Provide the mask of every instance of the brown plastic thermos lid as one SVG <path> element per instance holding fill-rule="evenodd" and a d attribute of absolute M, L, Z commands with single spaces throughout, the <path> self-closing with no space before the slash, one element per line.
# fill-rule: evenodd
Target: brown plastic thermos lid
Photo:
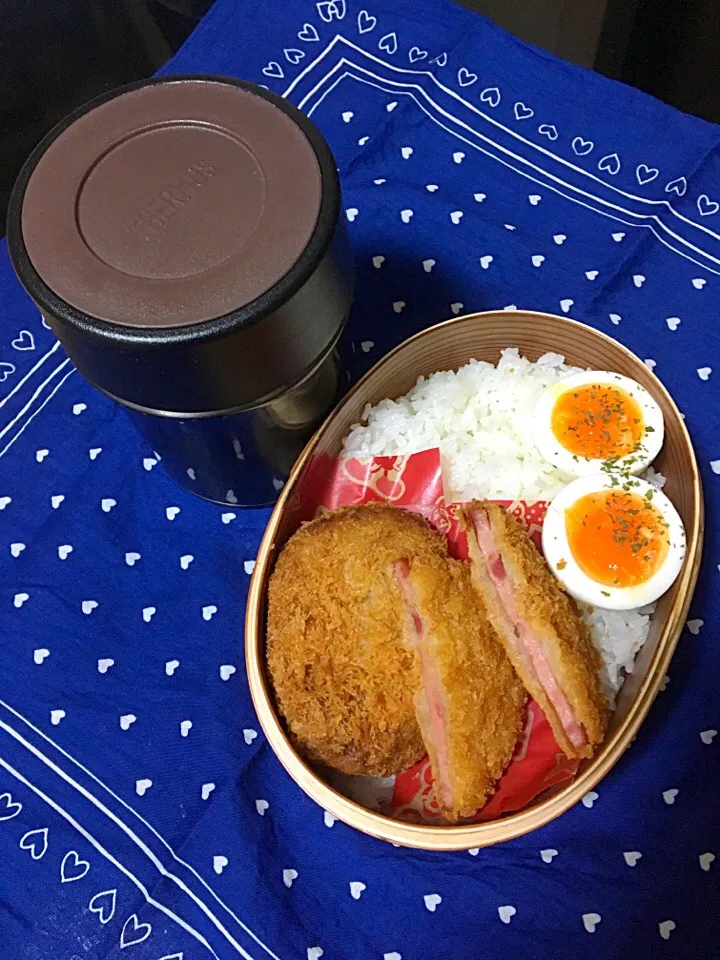
<path fill-rule="evenodd" d="M 148 412 L 203 415 L 247 408 L 270 399 L 300 380 L 335 344 L 349 309 L 352 271 L 335 164 L 325 141 L 311 122 L 287 102 L 260 87 L 227 78 L 182 75 L 134 84 L 90 102 L 55 128 L 36 149 L 24 167 L 13 192 L 8 218 L 8 242 L 15 269 L 82 373 L 117 400 Z"/>

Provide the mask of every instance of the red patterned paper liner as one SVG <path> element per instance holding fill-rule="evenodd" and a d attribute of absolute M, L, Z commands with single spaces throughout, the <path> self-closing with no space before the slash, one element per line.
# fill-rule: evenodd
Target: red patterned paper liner
<path fill-rule="evenodd" d="M 317 458 L 311 462 L 298 489 L 295 507 L 298 524 L 326 510 L 374 501 L 383 501 L 421 514 L 447 537 L 451 555 L 458 559 L 466 559 L 468 550 L 465 534 L 461 531 L 457 514 L 458 504 L 445 502 L 439 449 L 432 449 L 417 454 L 344 460 Z M 574 777 L 579 763 L 567 759 L 557 745 L 545 716 L 534 701 L 529 701 L 524 726 L 512 759 L 491 799 L 472 819 L 476 821 L 489 821 L 523 808 L 543 792 Z M 427 756 L 411 768 L 396 776 L 390 812 L 394 818 L 415 822 L 440 821 L 440 813 L 434 798 L 430 762 Z M 525 526 L 540 550 L 542 525 L 547 507 L 545 502 L 497 500 Z"/>

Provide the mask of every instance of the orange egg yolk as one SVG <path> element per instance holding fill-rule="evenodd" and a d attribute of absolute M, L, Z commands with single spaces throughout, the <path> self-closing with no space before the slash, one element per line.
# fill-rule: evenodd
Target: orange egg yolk
<path fill-rule="evenodd" d="M 668 551 L 669 541 L 667 523 L 659 510 L 652 505 L 651 499 L 629 491 L 617 490 L 607 490 L 591 493 L 577 500 L 565 513 L 566 532 L 571 553 L 581 570 L 595 582 L 614 587 L 631 587 L 645 582 L 657 571 L 664 561 Z"/>
<path fill-rule="evenodd" d="M 606 459 L 625 456 L 634 450 L 644 435 L 642 413 L 638 404 L 627 392 L 611 384 L 588 384 L 564 392 L 557 400 L 552 411 L 551 428 L 558 441 L 572 454 L 591 459 Z"/>

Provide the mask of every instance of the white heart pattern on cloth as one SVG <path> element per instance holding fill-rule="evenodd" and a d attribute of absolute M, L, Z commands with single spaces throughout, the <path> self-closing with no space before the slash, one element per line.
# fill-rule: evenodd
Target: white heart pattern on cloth
<path fill-rule="evenodd" d="M 244 740 L 247 745 L 249 745 L 258 737 L 257 731 L 251 728 L 243 728 L 243 734 Z"/>
<path fill-rule="evenodd" d="M 213 867 L 214 871 L 217 875 L 221 875 L 225 867 L 228 866 L 229 860 L 223 855 L 217 855 L 213 857 Z"/>
<path fill-rule="evenodd" d="M 473 196 L 475 200 L 479 203 L 483 202 L 486 198 L 486 194 L 482 193 L 474 193 Z"/>
<path fill-rule="evenodd" d="M 591 809 L 596 801 L 599 799 L 598 793 L 594 791 L 589 791 L 582 799 L 582 803 L 587 809 Z"/>
<path fill-rule="evenodd" d="M 692 281 L 692 285 L 697 289 L 703 289 L 707 282 L 705 278 L 693 278 Z"/>
<path fill-rule="evenodd" d="M 385 183 L 387 179 L 383 178 L 377 178 L 373 180 L 373 183 L 377 185 L 381 185 Z"/>
<path fill-rule="evenodd" d="M 147 778 L 143 778 L 136 781 L 136 792 L 138 796 L 142 797 L 152 786 L 152 780 Z"/>
<path fill-rule="evenodd" d="M 243 564 L 244 572 L 248 575 L 252 575 L 255 569 L 256 561 L 254 560 L 246 560 Z"/>
<path fill-rule="evenodd" d="M 372 257 L 372 261 L 373 265 L 376 269 L 380 269 L 382 265 L 385 261 L 385 257 L 381 255 Z"/>
<path fill-rule="evenodd" d="M 640 274 L 634 274 L 633 277 L 633 282 L 636 288 L 641 288 L 646 281 L 646 277 Z"/>
<path fill-rule="evenodd" d="M 474 857 L 477 857 L 479 853 L 479 848 L 469 848 L 467 852 L 468 852 L 468 854 Z"/>
<path fill-rule="evenodd" d="M 620 159 L 616 152 L 601 158 L 598 164 L 598 169 L 613 175 L 617 175 L 621 168 L 621 164 Z"/>
<path fill-rule="evenodd" d="M 187 570 L 194 559 L 194 555 L 187 554 L 182 556 L 181 556 L 179 561 L 181 569 Z"/>
<path fill-rule="evenodd" d="M 595 280 L 599 274 L 599 271 L 595 270 L 590 270 L 585 273 L 586 278 L 591 281 Z"/>
<path fill-rule="evenodd" d="M 122 929 L 120 937 L 120 948 L 122 949 L 142 943 L 149 937 L 152 931 L 152 927 L 150 923 L 141 923 L 136 914 L 132 914 L 126 921 Z"/>
<path fill-rule="evenodd" d="M 226 665 L 228 664 L 220 666 L 220 676 L 223 681 L 228 681 L 231 676 L 236 673 L 236 667 L 232 665 Z"/>
<path fill-rule="evenodd" d="M 529 119 L 534 116 L 534 110 L 519 100 L 514 106 L 514 112 L 515 116 L 518 121 Z"/>
<path fill-rule="evenodd" d="M 180 731 L 181 737 L 186 738 L 193 726 L 192 721 L 188 720 L 183 720 L 180 724 Z"/>
<path fill-rule="evenodd" d="M 567 298 L 560 301 L 560 305 L 563 312 L 567 314 L 571 308 L 574 304 L 574 300 L 570 299 L 571 298 Z"/>
<path fill-rule="evenodd" d="M 484 255 L 479 259 L 482 269 L 487 270 L 493 261 L 493 257 L 490 255 Z"/>
<path fill-rule="evenodd" d="M 584 156 L 590 153 L 594 148 L 594 144 L 592 141 L 586 140 L 579 136 L 578 136 L 573 139 L 571 146 L 576 155 L 580 156 Z"/>
<path fill-rule="evenodd" d="M 336 817 L 327 811 L 324 811 L 324 823 L 326 827 L 331 828 L 333 827 L 336 821 Z"/>
<path fill-rule="evenodd" d="M 410 49 L 408 56 L 410 64 L 424 59 L 428 56 L 427 51 L 423 50 L 416 46 L 415 46 Z"/>
<path fill-rule="evenodd" d="M 676 799 L 679 794 L 679 789 L 674 788 L 664 791 L 662 795 L 664 802 L 668 805 L 673 805 Z"/>
<path fill-rule="evenodd" d="M 602 918 L 599 914 L 592 912 L 594 913 L 587 913 L 582 916 L 584 928 L 589 933 L 594 933 Z"/>
<path fill-rule="evenodd" d="M 562 245 L 567 239 L 566 235 L 562 234 L 557 234 L 552 236 L 554 241 L 557 245 Z"/>
<path fill-rule="evenodd" d="M 553 848 L 548 848 L 540 851 L 541 859 L 546 863 L 551 863 L 554 858 L 558 855 L 558 851 Z"/>
<path fill-rule="evenodd" d="M 360 345 L 362 352 L 367 353 L 375 346 L 374 341 L 368 340 L 366 341 L 362 341 Z"/>
<path fill-rule="evenodd" d="M 367 135 L 362 137 L 357 141 L 359 146 L 364 146 L 369 140 L 369 135 L 368 137 Z"/>
<path fill-rule="evenodd" d="M 106 498 L 101 501 L 101 508 L 103 512 L 108 513 L 117 505 L 117 501 L 112 498 Z M 64 499 L 64 497 L 61 498 Z"/>
<path fill-rule="evenodd" d="M 612 233 L 612 239 L 616 242 L 621 242 L 624 238 L 626 234 L 623 232 L 616 232 Z"/>
<path fill-rule="evenodd" d="M 407 160 L 412 156 L 413 152 L 413 148 L 409 146 L 401 147 L 401 154 L 403 158 Z"/>
<path fill-rule="evenodd" d="M 346 216 L 349 222 L 354 222 L 359 212 L 358 208 L 350 208 L 346 210 Z"/>
<path fill-rule="evenodd" d="M 236 513 L 226 512 L 221 515 L 221 519 L 223 523 L 227 525 L 236 519 Z"/>
<path fill-rule="evenodd" d="M 464 158 L 465 158 L 465 154 L 461 151 L 457 151 L 453 153 L 453 159 L 456 164 L 461 164 Z"/>
<path fill-rule="evenodd" d="M 717 736 L 718 732 L 716 729 L 708 729 L 703 731 L 699 734 L 701 741 L 706 745 L 710 745 L 713 741 L 713 739 Z"/>
<path fill-rule="evenodd" d="M 291 888 L 293 883 L 298 877 L 298 872 L 293 869 L 284 869 L 282 874 L 283 878 L 283 882 L 285 886 L 289 889 Z"/>
<path fill-rule="evenodd" d="M 713 201 L 705 194 L 703 194 L 698 197 L 697 204 L 697 208 L 701 216 L 708 216 L 716 214 L 720 209 L 720 205 L 717 201 Z"/>
<path fill-rule="evenodd" d="M 430 184 L 426 185 L 426 190 L 431 193 L 435 192 L 439 189 L 438 185 L 434 184 Z"/>
<path fill-rule="evenodd" d="M 81 607 L 83 614 L 90 615 L 98 606 L 98 602 L 94 600 L 90 599 L 91 600 L 82 600 Z"/>
<path fill-rule="evenodd" d="M 448 53 L 444 52 L 430 62 L 442 67 L 447 64 L 447 54 Z"/>
<path fill-rule="evenodd" d="M 704 381 L 708 380 L 712 372 L 712 368 L 708 367 L 697 368 L 697 373 L 700 379 Z"/>
<path fill-rule="evenodd" d="M 88 909 L 93 913 L 98 915 L 99 922 L 103 925 L 107 924 L 115 915 L 116 906 L 117 890 L 113 889 L 99 892 L 92 897 L 88 905 Z"/>
<path fill-rule="evenodd" d="M 498 907 L 498 914 L 501 921 L 505 924 L 510 924 L 512 917 L 516 915 L 517 911 L 515 907 L 511 905 L 505 905 Z"/>
<path fill-rule="evenodd" d="M 22 552 L 26 549 L 26 544 L 19 542 L 10 544 L 10 549 L 11 555 L 15 558 L 19 557 Z"/>
<path fill-rule="evenodd" d="M 90 863 L 80 858 L 79 854 L 74 850 L 70 850 L 64 857 L 61 863 L 60 874 L 62 884 L 63 883 L 73 882 L 81 879 L 90 871 Z"/>
<path fill-rule="evenodd" d="M 536 206 L 539 204 L 542 198 L 540 195 L 528 195 L 528 199 L 531 205 Z"/>
<path fill-rule="evenodd" d="M 378 48 L 390 55 L 394 55 L 397 51 L 398 45 L 396 33 L 392 32 L 379 39 Z"/>
<path fill-rule="evenodd" d="M 627 851 L 622 854 L 627 865 L 631 867 L 635 867 L 638 862 L 642 857 L 642 853 L 635 851 Z"/>
<path fill-rule="evenodd" d="M 422 264 L 423 268 L 426 273 L 430 273 L 432 269 L 436 264 L 436 261 L 433 259 L 425 259 Z"/>
<path fill-rule="evenodd" d="M 674 921 L 670 920 L 659 922 L 658 926 L 659 932 L 661 937 L 666 940 L 669 940 L 671 933 L 676 929 L 676 925 Z"/>
<path fill-rule="evenodd" d="M 264 816 L 265 812 L 269 809 L 269 803 L 264 799 L 257 799 L 255 802 L 256 811 L 260 816 Z"/>
<path fill-rule="evenodd" d="M 681 319 L 677 317 L 670 317 L 666 319 L 666 323 L 668 327 L 672 331 L 676 331 L 681 322 Z"/>
<path fill-rule="evenodd" d="M 454 225 L 458 225 L 463 217 L 463 211 L 456 210 L 450 213 L 450 217 L 451 221 Z"/>
<path fill-rule="evenodd" d="M 621 315 L 614 313 L 613 314 L 609 314 L 609 318 L 614 325 L 618 325 L 621 321 L 622 319 Z"/>
<path fill-rule="evenodd" d="M 655 360 L 651 358 L 647 358 L 643 360 L 643 363 L 653 372 L 657 364 Z"/>
<path fill-rule="evenodd" d="M 551 124 L 541 124 L 538 128 L 538 133 L 541 135 L 546 136 L 552 141 L 558 140 L 558 132 L 555 126 Z"/>
<path fill-rule="evenodd" d="M 126 732 L 132 724 L 137 721 L 137 717 L 133 714 L 127 714 L 121 716 L 119 721 L 121 729 Z"/>
<path fill-rule="evenodd" d="M 687 190 L 687 182 L 684 176 L 682 176 L 669 182 L 665 188 L 665 192 L 668 193 L 675 192 L 679 198 L 680 197 L 684 196 Z"/>
<path fill-rule="evenodd" d="M 532 265 L 536 267 L 540 267 L 545 260 L 545 257 L 542 255 L 533 255 L 531 258 Z"/>
<path fill-rule="evenodd" d="M 47 448 L 36 451 L 36 462 L 41 463 L 46 459 L 49 454 L 49 450 Z"/>
<path fill-rule="evenodd" d="M 202 619 L 209 622 L 216 613 L 218 609 L 216 605 L 211 604 L 203 607 L 202 610 Z"/>
<path fill-rule="evenodd" d="M 150 472 L 158 462 L 155 458 L 149 457 L 145 457 L 143 460 L 143 466 L 146 471 Z"/>
<path fill-rule="evenodd" d="M 68 544 L 58 546 L 57 552 L 60 560 L 66 560 L 70 553 L 72 553 L 73 549 L 72 545 Z"/>
<path fill-rule="evenodd" d="M 307 960 L 319 960 L 319 958 L 323 956 L 324 952 L 322 948 L 317 946 L 307 948 Z"/>
<path fill-rule="evenodd" d="M 50 720 L 52 725 L 57 726 L 62 720 L 66 715 L 65 711 L 61 709 L 55 709 L 50 711 Z"/>
<path fill-rule="evenodd" d="M 409 209 L 401 210 L 401 218 L 404 223 L 409 223 L 413 215 L 413 210 Z"/>
<path fill-rule="evenodd" d="M 12 364 L 8 362 L 0 362 L 0 383 L 4 382 L 16 371 L 16 367 Z"/>
<path fill-rule="evenodd" d="M 263 75 L 271 78 L 280 79 L 284 79 L 285 74 L 280 64 L 275 61 L 270 61 L 262 70 Z"/>
<path fill-rule="evenodd" d="M 359 881 L 352 881 L 349 885 L 350 893 L 351 897 L 356 900 L 359 900 L 362 894 L 366 889 L 366 885 Z"/>
<path fill-rule="evenodd" d="M 375 27 L 377 23 L 377 18 L 369 14 L 367 10 L 361 10 L 359 13 L 357 18 L 358 32 L 362 34 L 372 31 Z"/>
<path fill-rule="evenodd" d="M 296 48 L 286 48 L 283 52 L 287 61 L 292 65 L 297 65 L 305 56 L 305 52 Z"/>
<path fill-rule="evenodd" d="M 457 76 L 458 83 L 460 87 L 466 87 L 475 83 L 478 78 L 477 74 L 472 73 L 464 66 L 459 69 Z"/>
<path fill-rule="evenodd" d="M 40 860 L 45 854 L 48 847 L 48 828 L 44 827 L 31 830 L 24 834 L 19 843 L 19 847 L 24 850 L 28 850 L 33 860 Z"/>
<path fill-rule="evenodd" d="M 23 808 L 21 803 L 14 800 L 9 792 L 0 793 L 0 822 L 9 820 L 19 815 Z"/>
<path fill-rule="evenodd" d="M 207 800 L 215 788 L 215 784 L 211 782 L 203 784 L 201 788 L 201 797 L 203 801 Z"/>
<path fill-rule="evenodd" d="M 77 403 L 73 405 L 72 410 L 73 414 L 77 416 L 87 409 L 86 403 Z"/>
<path fill-rule="evenodd" d="M 395 313 L 398 314 L 402 312 L 406 305 L 406 301 L 395 301 L 392 306 Z"/>
<path fill-rule="evenodd" d="M 450 309 L 454 315 L 458 315 L 465 305 L 461 302 L 455 302 L 450 304 Z"/>
<path fill-rule="evenodd" d="M 142 615 L 144 622 L 149 623 L 153 617 L 156 612 L 156 607 L 150 606 L 143 609 Z"/>
<path fill-rule="evenodd" d="M 397 101 L 392 101 L 386 105 L 386 110 L 389 114 L 391 112 L 397 107 L 398 103 Z"/>
<path fill-rule="evenodd" d="M 13 604 L 15 608 L 20 609 L 27 600 L 29 600 L 29 594 L 25 592 L 22 592 L 15 594 Z"/>
<path fill-rule="evenodd" d="M 41 665 L 46 658 L 50 656 L 50 651 L 45 648 L 42 648 L 34 650 L 33 657 L 35 664 Z"/>
<path fill-rule="evenodd" d="M 4 496 L 0 498 L 0 510 L 4 510 L 12 501 L 12 497 Z"/>
<path fill-rule="evenodd" d="M 692 635 L 697 636 L 704 625 L 704 621 L 701 619 L 693 619 L 686 622 L 687 629 Z"/>
<path fill-rule="evenodd" d="M 173 676 L 180 663 L 177 659 L 166 662 L 165 667 L 165 671 L 167 676 Z"/>
<path fill-rule="evenodd" d="M 309 23 L 305 23 L 297 35 L 299 39 L 305 42 L 315 42 L 319 41 L 319 35 L 315 26 Z M 363 14 L 365 11 L 361 11 Z"/>
<path fill-rule="evenodd" d="M 166 508 L 165 514 L 166 513 L 167 520 L 172 521 L 179 515 L 181 511 L 179 507 L 175 506 L 170 506 Z"/>
<path fill-rule="evenodd" d="M 499 88 L 495 87 L 483 89 L 480 95 L 480 100 L 482 103 L 486 103 L 491 107 L 495 108 L 501 103 L 501 94 Z"/>
<path fill-rule="evenodd" d="M 10 342 L 14 349 L 18 351 L 31 351 L 35 349 L 35 342 L 32 333 L 28 330 L 21 330 L 18 336 Z"/>
<path fill-rule="evenodd" d="M 708 872 L 712 864 L 716 858 L 715 853 L 707 852 L 698 856 L 700 866 L 703 871 Z"/>
<path fill-rule="evenodd" d="M 659 170 L 656 168 L 651 168 L 644 164 L 639 164 L 636 168 L 636 177 L 639 184 L 644 185 L 656 179 L 659 174 Z"/>
<path fill-rule="evenodd" d="M 442 903 L 442 897 L 438 894 L 434 893 L 425 895 L 423 899 L 426 907 L 429 912 L 434 913 L 439 905 Z"/>

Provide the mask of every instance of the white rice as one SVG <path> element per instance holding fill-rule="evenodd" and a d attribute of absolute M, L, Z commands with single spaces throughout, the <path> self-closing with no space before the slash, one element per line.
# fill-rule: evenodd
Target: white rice
<path fill-rule="evenodd" d="M 530 434 L 534 405 L 544 390 L 559 379 L 582 370 L 565 364 L 564 356 L 548 353 L 534 363 L 519 355 L 518 349 L 505 349 L 498 365 L 472 360 L 456 372 L 446 371 L 419 378 L 416 385 L 407 395 L 396 400 L 385 400 L 364 410 L 361 423 L 353 425 L 343 447 L 343 456 L 362 459 L 377 456 L 414 453 L 437 447 L 440 451 L 447 500 L 463 501 L 475 498 L 549 500 L 572 479 L 543 459 Z M 601 679 L 612 704 L 626 674 L 631 672 L 636 654 L 647 637 L 651 610 L 609 611 L 597 609 L 584 613 L 605 666 Z M 644 478 L 661 488 L 665 479 L 650 466 Z"/>

